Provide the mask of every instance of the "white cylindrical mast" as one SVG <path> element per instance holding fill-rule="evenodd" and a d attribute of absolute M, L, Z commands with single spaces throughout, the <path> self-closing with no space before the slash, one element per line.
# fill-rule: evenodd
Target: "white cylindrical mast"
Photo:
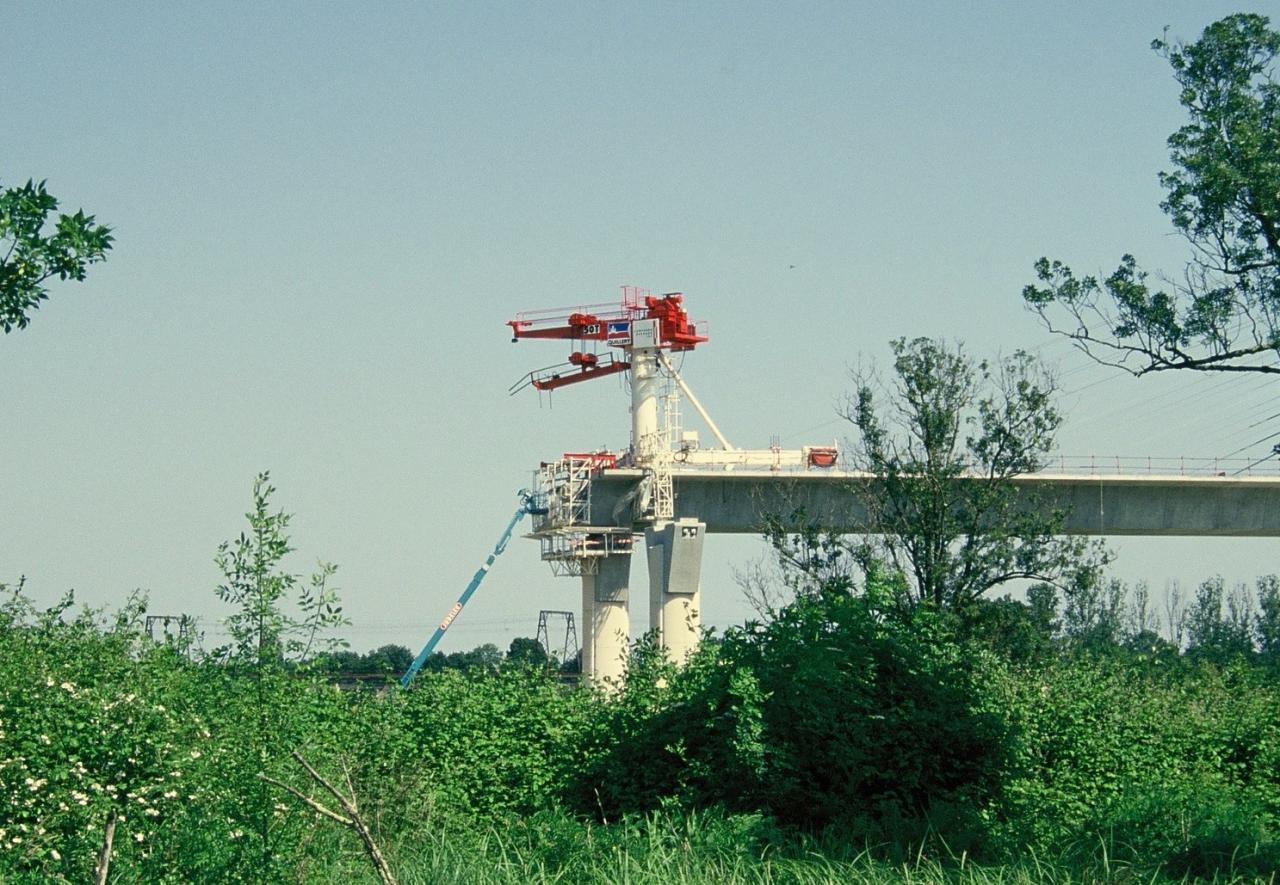
<path fill-rule="evenodd" d="M 661 444 L 659 416 L 659 374 L 658 320 L 647 319 L 635 321 L 632 326 L 631 365 L 630 371 L 632 394 L 632 449 L 637 464 L 647 465 Z"/>

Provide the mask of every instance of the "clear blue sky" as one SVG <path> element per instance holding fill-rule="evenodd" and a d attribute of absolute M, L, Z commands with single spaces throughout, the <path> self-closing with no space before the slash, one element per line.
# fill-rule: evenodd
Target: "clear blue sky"
<path fill-rule="evenodd" d="M 151 591 L 153 611 L 203 616 L 216 643 L 215 546 L 240 531 L 254 473 L 271 469 L 281 505 L 296 514 L 294 570 L 305 573 L 318 556 L 337 562 L 355 647 L 421 643 L 487 554 L 539 460 L 586 447 L 627 444 L 627 395 L 608 380 L 558 393 L 553 406 L 505 391 L 523 372 L 564 358 L 556 344 L 511 346 L 503 323 L 519 310 L 615 299 L 621 283 L 685 292 L 692 315 L 709 322 L 712 341 L 687 359 L 684 375 L 736 445 L 765 446 L 774 433 L 793 445 L 849 436 L 834 414 L 851 363 L 884 357 L 889 337 L 924 335 L 963 339 L 974 354 L 1035 347 L 1064 373 L 1064 453 L 1221 456 L 1269 431 L 1249 425 L 1280 408 L 1272 383 L 1259 378 L 1125 380 L 1084 364 L 1021 309 L 1019 291 L 1042 253 L 1089 271 L 1110 269 L 1123 251 L 1175 271 L 1186 253 L 1158 208 L 1166 136 L 1183 120 L 1166 63 L 1147 48 L 1163 28 L 1191 40 L 1212 20 L 1245 7 L 1220 3 L 408 4 L 51 4 L 9 3 L 1 18 L 0 183 L 46 178 L 69 210 L 82 206 L 116 228 L 117 248 L 83 285 L 58 285 L 28 330 L 0 339 L 6 410 L 0 422 L 0 582 L 23 575 L 42 602 L 72 587 L 87 603 L 116 604 L 135 586 Z M 539 608 L 578 608 L 578 582 L 551 577 L 530 541 L 515 542 L 442 646 L 446 651 L 533 633 Z M 1193 584 L 1218 571 L 1235 581 L 1274 569 L 1274 541 L 1121 544 L 1117 575 Z M 748 614 L 730 571 L 760 553 L 758 541 L 712 538 L 704 578 L 704 619 L 724 625 Z M 646 627 L 643 561 L 636 559 L 633 626 Z"/>

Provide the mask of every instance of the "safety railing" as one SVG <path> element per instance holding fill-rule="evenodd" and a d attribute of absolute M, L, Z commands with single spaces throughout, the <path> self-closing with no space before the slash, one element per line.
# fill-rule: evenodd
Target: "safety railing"
<path fill-rule="evenodd" d="M 1227 458 L 1192 456 L 1143 456 L 1060 455 L 1051 457 L 1038 474 L 1056 474 L 1113 476 L 1122 475 L 1183 476 L 1195 477 L 1280 476 L 1280 458 L 1272 457 L 1260 461 L 1255 458 Z"/>

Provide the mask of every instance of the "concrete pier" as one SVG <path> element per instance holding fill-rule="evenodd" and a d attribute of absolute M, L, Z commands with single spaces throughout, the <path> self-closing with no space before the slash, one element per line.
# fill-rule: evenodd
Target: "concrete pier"
<path fill-rule="evenodd" d="M 696 647 L 701 635 L 700 608 L 700 576 L 706 525 L 698 520 L 687 518 L 646 528 L 645 535 L 649 579 L 650 629 L 657 630 L 662 646 L 674 661 L 682 664 Z"/>
<path fill-rule="evenodd" d="M 595 683 L 620 685 L 624 676 L 629 645 L 629 622 L 628 605 L 631 556 L 627 554 L 616 554 L 600 558 L 597 572 L 582 574 L 582 671 Z"/>

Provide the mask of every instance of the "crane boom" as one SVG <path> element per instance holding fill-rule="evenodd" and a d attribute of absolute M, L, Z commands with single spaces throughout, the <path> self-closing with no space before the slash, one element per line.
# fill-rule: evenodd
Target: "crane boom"
<path fill-rule="evenodd" d="M 534 494 L 523 489 L 520 493 L 521 504 L 512 516 L 494 548 L 472 578 L 466 588 L 419 653 L 399 682 L 402 688 L 407 688 L 465 605 L 478 588 L 499 555 L 503 553 L 519 522 L 526 514 L 543 515 L 547 513 L 546 507 L 538 506 Z"/>
<path fill-rule="evenodd" d="M 645 319 L 658 320 L 655 346 L 674 351 L 687 351 L 708 340 L 696 323 L 691 322 L 683 305 L 683 294 L 674 292 L 655 297 L 634 287 L 625 287 L 621 305 L 589 305 L 568 309 L 555 309 L 523 312 L 506 324 L 511 328 L 513 342 L 523 339 L 565 339 L 577 342 L 602 342 L 610 346 L 629 347 L 631 343 L 631 327 L 634 322 Z"/>
<path fill-rule="evenodd" d="M 541 391 L 550 391 L 572 384 L 606 375 L 617 374 L 630 369 L 630 363 L 617 359 L 611 353 L 600 356 L 589 353 L 576 352 L 570 355 L 569 362 L 546 367 L 532 372 L 509 387 L 511 396 L 529 386 Z"/>

